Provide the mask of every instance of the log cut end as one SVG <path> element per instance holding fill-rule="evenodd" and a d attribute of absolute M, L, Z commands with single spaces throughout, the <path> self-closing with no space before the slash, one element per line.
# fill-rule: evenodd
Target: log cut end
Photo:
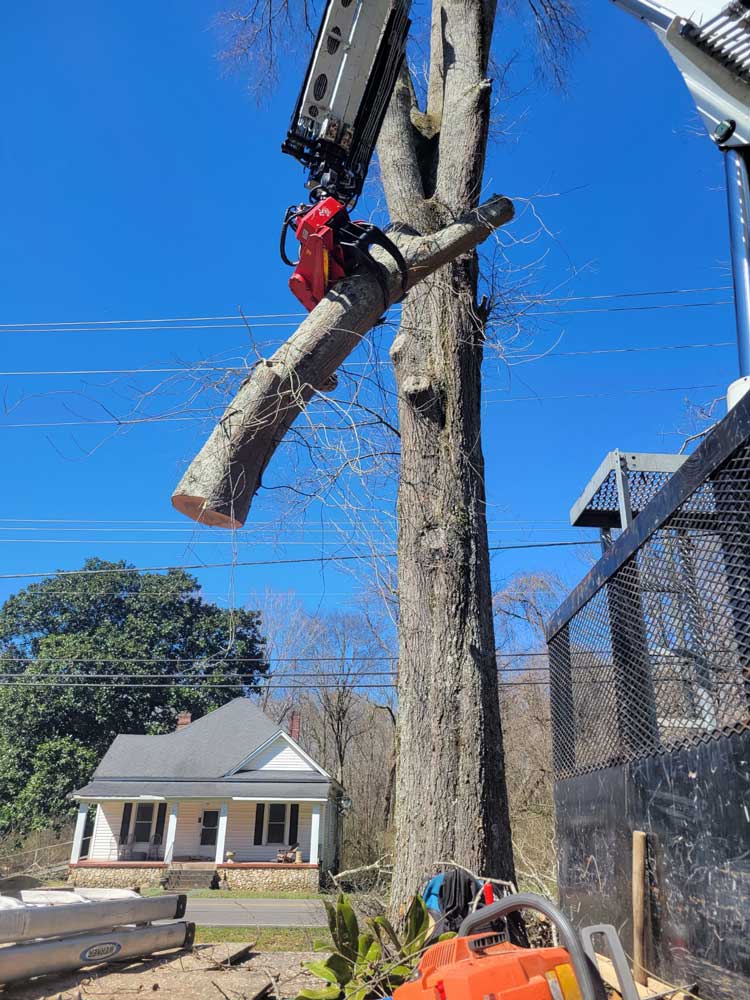
<path fill-rule="evenodd" d="M 195 521 L 209 526 L 230 529 L 242 528 L 244 521 L 211 509 L 207 506 L 205 497 L 174 493 L 171 498 L 172 505 L 176 510 Z"/>

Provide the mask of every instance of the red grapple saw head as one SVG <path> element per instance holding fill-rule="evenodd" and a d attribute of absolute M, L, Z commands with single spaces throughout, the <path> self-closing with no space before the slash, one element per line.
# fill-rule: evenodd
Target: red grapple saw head
<path fill-rule="evenodd" d="M 312 310 L 324 296 L 331 285 L 345 276 L 343 248 L 337 243 L 334 231 L 331 227 L 332 220 L 343 213 L 344 220 L 348 222 L 348 215 L 343 205 L 331 196 L 312 206 L 305 214 L 296 215 L 296 235 L 301 245 L 299 259 L 289 282 L 290 289 L 308 311 Z"/>
<path fill-rule="evenodd" d="M 407 266 L 400 252 L 393 242 L 378 228 L 363 222 L 351 220 L 343 204 L 330 195 L 311 206 L 292 206 L 287 211 L 282 229 L 280 248 L 282 261 L 295 268 L 289 282 L 291 291 L 310 312 L 335 283 L 361 266 L 375 275 L 383 293 L 384 309 L 389 307 L 391 299 L 386 270 L 369 255 L 371 245 L 379 245 L 393 257 L 401 273 L 402 291 L 406 290 Z M 288 230 L 293 223 L 301 248 L 298 262 L 290 261 L 286 253 L 286 238 Z"/>

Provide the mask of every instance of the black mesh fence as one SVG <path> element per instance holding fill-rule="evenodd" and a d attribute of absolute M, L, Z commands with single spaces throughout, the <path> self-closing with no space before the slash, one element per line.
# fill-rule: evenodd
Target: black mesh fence
<path fill-rule="evenodd" d="M 557 613 L 548 631 L 554 762 L 558 779 L 698 743 L 750 728 L 750 407 L 747 399 L 713 433 L 661 489 Z"/>

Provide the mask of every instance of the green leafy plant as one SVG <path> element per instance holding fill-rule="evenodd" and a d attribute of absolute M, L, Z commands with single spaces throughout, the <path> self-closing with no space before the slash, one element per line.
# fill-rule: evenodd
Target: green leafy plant
<path fill-rule="evenodd" d="M 403 935 L 399 935 L 387 918 L 380 916 L 367 919 L 365 931 L 361 929 L 355 912 L 345 894 L 340 894 L 335 905 L 329 902 L 324 903 L 333 944 L 333 951 L 325 960 L 303 963 L 313 975 L 327 983 L 322 989 L 302 989 L 296 1000 L 364 1000 L 391 995 L 394 989 L 408 979 L 414 970 L 429 938 L 430 930 L 430 919 L 423 900 L 418 895 L 412 900 L 405 917 Z M 316 950 L 330 950 L 330 945 L 316 945 Z M 440 940 L 453 936 L 445 933 Z"/>

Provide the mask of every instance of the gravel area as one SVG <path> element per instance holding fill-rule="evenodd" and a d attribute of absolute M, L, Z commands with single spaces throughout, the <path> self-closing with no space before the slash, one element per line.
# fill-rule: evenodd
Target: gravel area
<path fill-rule="evenodd" d="M 239 967 L 229 969 L 216 967 L 241 948 L 240 944 L 227 944 L 198 944 L 192 953 L 169 954 L 146 960 L 138 960 L 64 975 L 43 977 L 33 982 L 0 988 L 0 997 L 12 1000 L 111 1000 L 151 994 L 168 1000 L 250 1000 L 272 979 L 278 998 L 294 997 L 303 986 L 321 985 L 301 967 L 301 961 L 321 956 L 303 952 L 281 952 L 255 953 Z"/>

